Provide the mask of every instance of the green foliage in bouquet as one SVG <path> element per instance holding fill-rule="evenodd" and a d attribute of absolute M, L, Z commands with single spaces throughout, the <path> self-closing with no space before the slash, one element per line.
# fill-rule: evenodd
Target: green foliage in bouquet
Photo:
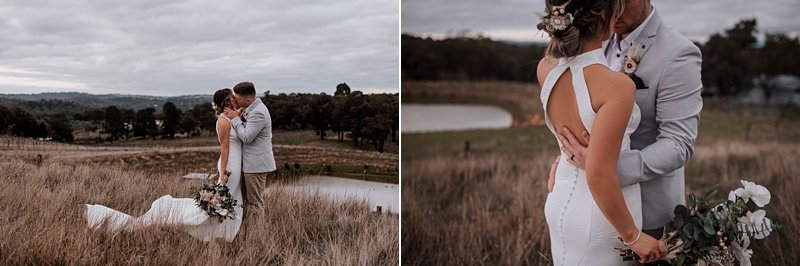
<path fill-rule="evenodd" d="M 237 205 L 237 200 L 232 197 L 227 186 L 204 182 L 203 184 L 193 190 L 193 197 L 196 205 L 207 213 L 211 219 L 214 219 L 220 222 L 224 221 L 224 219 L 235 219 L 237 218 L 234 207 Z"/>
<path fill-rule="evenodd" d="M 771 196 L 766 188 L 747 181 L 742 181 L 743 187 L 730 192 L 727 200 L 723 200 L 718 197 L 718 186 L 713 188 L 700 197 L 691 193 L 687 195 L 686 205 L 677 205 L 674 211 L 675 216 L 665 229 L 665 235 L 661 238 L 666 244 L 668 253 L 661 259 L 675 265 L 695 265 L 699 263 L 709 265 L 732 265 L 735 260 L 744 265 L 750 265 L 750 259 L 752 252 L 748 247 L 752 238 L 762 239 L 768 236 L 772 232 L 780 229 L 780 225 L 765 217 L 766 213 L 762 208 L 768 204 Z M 621 251 L 623 260 L 637 260 L 638 256 L 628 249 Z"/>

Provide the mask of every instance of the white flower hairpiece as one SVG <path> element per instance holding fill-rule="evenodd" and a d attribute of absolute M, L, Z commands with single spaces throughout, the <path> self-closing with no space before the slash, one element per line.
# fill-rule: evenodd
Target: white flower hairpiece
<path fill-rule="evenodd" d="M 540 19 L 541 23 L 537 26 L 540 30 L 544 30 L 549 33 L 551 36 L 553 32 L 565 30 L 568 26 L 572 24 L 574 18 L 572 14 L 566 12 L 566 7 L 572 1 L 567 1 L 566 3 L 557 6 L 553 6 L 550 13 L 536 12 Z"/>

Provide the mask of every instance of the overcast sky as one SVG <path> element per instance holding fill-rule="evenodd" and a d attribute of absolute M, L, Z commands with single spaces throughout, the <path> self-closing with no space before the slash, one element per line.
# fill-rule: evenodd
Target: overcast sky
<path fill-rule="evenodd" d="M 544 11 L 545 0 L 402 0 L 402 32 L 435 37 L 455 35 L 468 29 L 473 34 L 480 33 L 491 38 L 518 41 L 544 41 L 547 36 L 536 29 L 538 19 L 533 11 Z M 758 30 L 770 32 L 787 32 L 797 37 L 800 32 L 800 1 L 796 0 L 663 0 L 653 0 L 652 2 L 667 25 L 693 40 L 703 42 L 712 34 L 729 28 L 742 18 L 757 18 Z"/>
<path fill-rule="evenodd" d="M 35 93 L 49 91 L 74 91 L 102 94 L 108 93 L 158 95 L 212 94 L 218 88 L 230 87 L 243 80 L 253 81 L 260 95 L 265 89 L 275 93 L 290 92 L 334 93 L 337 83 L 346 82 L 352 89 L 367 92 L 399 92 L 399 4 L 397 0 L 267 1 L 169 1 L 157 0 L 135 1 L 53 0 L 4 0 L 0 7 L 0 93 Z"/>

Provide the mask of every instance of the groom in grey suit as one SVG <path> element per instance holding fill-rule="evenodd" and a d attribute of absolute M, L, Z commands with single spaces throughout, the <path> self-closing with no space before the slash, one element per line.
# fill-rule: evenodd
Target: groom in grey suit
<path fill-rule="evenodd" d="M 231 125 L 243 143 L 242 157 L 243 185 L 242 190 L 244 198 L 245 214 L 250 222 L 260 219 L 263 208 L 263 198 L 262 193 L 267 186 L 268 173 L 276 170 L 272 147 L 271 117 L 267 108 L 257 96 L 253 82 L 241 82 L 233 87 L 233 96 L 234 100 L 240 108 L 236 110 L 225 108 L 225 116 L 231 119 Z"/>
<path fill-rule="evenodd" d="M 623 60 L 629 49 L 637 49 L 640 59 L 631 77 L 637 85 L 635 100 L 641 111 L 641 123 L 631 137 L 631 150 L 620 154 L 618 165 L 618 176 L 621 186 L 640 183 L 643 205 L 643 232 L 657 238 L 662 236 L 664 226 L 672 220 L 675 205 L 685 204 L 684 167 L 692 155 L 698 127 L 699 113 L 702 108 L 701 85 L 701 54 L 699 48 L 690 41 L 662 23 L 661 18 L 649 0 L 627 0 L 624 12 L 614 26 L 615 34 L 604 47 L 609 67 L 616 70 L 622 70 Z M 584 170 L 586 150 L 570 132 L 561 137 L 565 152 L 571 155 L 570 163 Z M 586 131 L 582 134 L 588 141 L 590 136 Z"/>

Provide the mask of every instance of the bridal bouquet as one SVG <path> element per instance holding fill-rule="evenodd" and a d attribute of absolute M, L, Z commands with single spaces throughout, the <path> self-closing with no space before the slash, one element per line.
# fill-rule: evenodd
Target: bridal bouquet
<path fill-rule="evenodd" d="M 236 219 L 236 215 L 234 207 L 237 203 L 237 200 L 232 197 L 227 186 L 207 183 L 204 182 L 202 185 L 193 192 L 193 197 L 196 205 L 203 210 L 213 219 L 215 219 L 221 222 L 225 219 Z"/>
<path fill-rule="evenodd" d="M 743 188 L 738 188 L 730 192 L 727 200 L 720 200 L 717 196 L 717 188 L 712 189 L 702 197 L 697 197 L 690 193 L 687 197 L 687 205 L 678 205 L 675 209 L 675 217 L 665 228 L 666 235 L 661 239 L 666 243 L 668 253 L 661 259 L 675 265 L 733 265 L 734 261 L 738 261 L 742 265 L 750 265 L 750 258 L 754 252 L 749 247 L 752 239 L 759 240 L 769 236 L 772 231 L 780 229 L 780 225 L 766 217 L 766 212 L 763 208 L 770 202 L 771 196 L 769 191 L 763 186 L 750 182 L 742 180 Z M 638 260 L 638 256 L 629 249 L 620 249 L 623 261 L 632 260 Z"/>

